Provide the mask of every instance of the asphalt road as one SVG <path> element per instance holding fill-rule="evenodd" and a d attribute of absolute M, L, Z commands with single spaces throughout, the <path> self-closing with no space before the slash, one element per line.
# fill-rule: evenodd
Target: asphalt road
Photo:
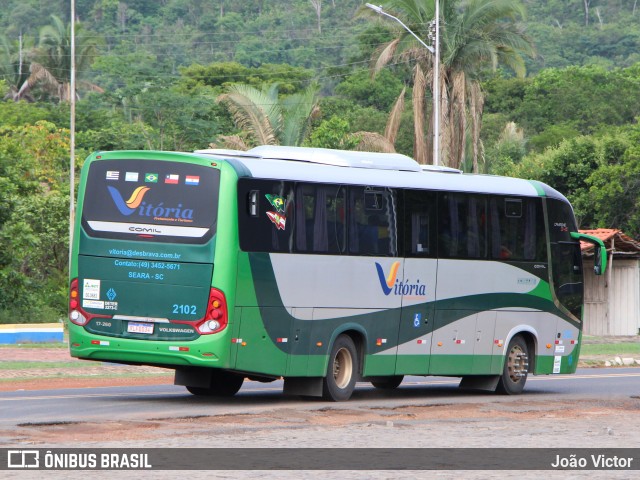
<path fill-rule="evenodd" d="M 0 392 L 0 429 L 10 429 L 17 425 L 61 422 L 126 420 L 248 413 L 272 410 L 279 407 L 317 410 L 329 406 L 333 408 L 347 407 L 389 408 L 397 405 L 454 403 L 502 403 L 515 402 L 523 398 L 529 400 L 582 401 L 588 398 L 608 400 L 640 398 L 640 368 L 617 368 L 613 369 L 579 369 L 575 375 L 551 376 L 529 376 L 524 395 L 512 397 L 496 395 L 491 393 L 457 389 L 459 379 L 435 377 L 407 377 L 398 389 L 391 391 L 376 390 L 368 383 L 359 384 L 350 402 L 337 404 L 315 399 L 282 396 L 282 382 L 264 383 L 246 382 L 235 397 L 228 399 L 196 397 L 188 393 L 184 387 L 169 385 L 134 387 L 110 387 L 30 391 Z"/>

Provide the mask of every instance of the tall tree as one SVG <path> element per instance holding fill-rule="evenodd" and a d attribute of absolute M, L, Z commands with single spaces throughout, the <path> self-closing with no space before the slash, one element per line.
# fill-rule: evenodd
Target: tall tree
<path fill-rule="evenodd" d="M 280 99 L 278 95 L 278 84 L 266 85 L 260 90 L 245 84 L 234 84 L 229 87 L 226 92 L 218 97 L 217 101 L 225 105 L 229 110 L 237 126 L 247 135 L 249 144 L 258 145 L 277 145 L 300 146 L 307 136 L 310 120 L 316 111 L 317 107 L 317 85 L 312 85 L 302 92 Z M 241 149 L 251 148 L 242 137 L 237 136 L 221 137 L 226 146 Z"/>
<path fill-rule="evenodd" d="M 18 42 L 10 42 L 5 35 L 0 35 L 0 75 L 7 83 L 9 90 L 5 96 L 5 99 L 13 99 L 15 102 L 21 99 L 19 92 L 20 87 L 28 77 L 29 64 L 27 60 L 27 54 L 33 47 L 33 39 L 20 35 Z M 21 97 L 26 100 L 34 100 L 28 96 Z"/>
<path fill-rule="evenodd" d="M 20 88 L 19 96 L 26 94 L 35 84 L 40 84 L 47 90 L 62 101 L 70 101 L 71 41 L 71 32 L 70 25 L 65 25 L 59 17 L 51 15 L 52 24 L 41 28 L 38 46 L 35 50 L 30 67 L 30 75 Z M 97 38 L 84 30 L 80 24 L 76 24 L 75 57 L 76 75 L 79 77 L 88 70 L 96 55 L 99 42 Z M 79 85 L 87 89 L 101 91 L 99 87 L 90 83 L 79 81 Z"/>
<path fill-rule="evenodd" d="M 478 159 L 480 155 L 480 121 L 483 109 L 484 99 L 479 80 L 481 73 L 488 68 L 496 69 L 500 63 L 511 69 L 520 77 L 525 73 L 523 55 L 534 55 L 533 46 L 518 22 L 524 15 L 524 8 L 520 0 L 440 0 L 441 7 L 440 30 L 441 36 L 440 77 L 441 146 L 440 157 L 450 166 L 458 168 L 465 160 L 467 135 L 471 140 L 474 171 L 478 171 Z M 380 70 L 396 57 L 414 63 L 414 118 L 415 140 L 414 155 L 420 163 L 432 163 L 430 144 L 431 139 L 425 141 L 423 125 L 425 116 L 424 90 L 433 83 L 434 57 L 405 30 L 398 25 L 391 25 L 397 32 L 395 38 L 383 46 L 375 55 L 374 72 Z M 412 31 L 421 38 L 427 39 L 430 23 L 435 15 L 435 0 L 387 0 L 381 3 L 386 11 L 400 19 Z M 429 130 L 433 133 L 433 111 Z"/>

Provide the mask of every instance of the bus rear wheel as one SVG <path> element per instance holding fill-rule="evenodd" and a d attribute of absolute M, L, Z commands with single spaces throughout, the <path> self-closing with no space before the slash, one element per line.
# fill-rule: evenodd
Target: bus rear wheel
<path fill-rule="evenodd" d="M 328 367 L 327 374 L 323 381 L 323 399 L 333 401 L 345 401 L 349 399 L 354 391 L 357 377 L 358 367 L 358 359 L 356 347 L 352 339 L 347 335 L 340 335 L 336 340 L 331 350 Z"/>
<path fill-rule="evenodd" d="M 212 374 L 209 387 L 202 387 L 186 386 L 187 391 L 196 396 L 225 397 L 230 397 L 236 394 L 240 389 L 244 381 L 244 377 L 240 375 L 228 372 L 216 371 Z"/>
<path fill-rule="evenodd" d="M 520 334 L 513 337 L 508 346 L 503 371 L 496 388 L 496 392 L 509 395 L 513 395 L 522 393 L 527 379 L 529 366 L 528 355 L 528 349 L 524 339 Z"/>

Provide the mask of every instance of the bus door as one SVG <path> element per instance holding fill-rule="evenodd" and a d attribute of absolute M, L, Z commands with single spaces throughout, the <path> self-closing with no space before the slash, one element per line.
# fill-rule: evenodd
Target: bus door
<path fill-rule="evenodd" d="M 397 374 L 427 374 L 430 363 L 430 351 L 435 319 L 435 298 L 437 273 L 436 196 L 435 192 L 406 190 L 404 194 L 403 220 L 404 230 L 404 250 L 406 257 L 400 288 L 402 292 L 402 312 L 399 332 L 398 347 Z"/>
<path fill-rule="evenodd" d="M 435 316 L 435 306 L 434 302 L 436 285 L 437 259 L 405 259 L 404 277 L 401 283 L 403 291 L 402 302 L 402 310 L 399 334 L 396 374 L 426 374 L 429 370 L 431 356 L 430 353 Z"/>
<path fill-rule="evenodd" d="M 490 290 L 490 274 L 487 270 L 488 244 L 488 202 L 485 196 L 469 194 L 444 192 L 439 195 L 438 240 L 438 253 L 439 259 L 436 297 L 437 301 L 434 330 L 431 348 L 431 363 L 430 374 L 473 374 L 474 350 L 479 338 L 483 341 L 491 341 L 495 322 L 479 322 L 478 313 L 488 308 L 483 302 Z"/>

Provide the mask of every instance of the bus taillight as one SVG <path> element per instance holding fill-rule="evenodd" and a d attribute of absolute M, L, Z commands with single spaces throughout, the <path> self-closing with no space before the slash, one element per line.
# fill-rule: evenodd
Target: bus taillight
<path fill-rule="evenodd" d="M 79 293 L 78 282 L 77 278 L 72 280 L 70 285 L 69 302 L 69 318 L 72 323 L 82 326 L 86 324 L 89 320 L 80 307 L 79 300 Z"/>
<path fill-rule="evenodd" d="M 207 308 L 207 312 L 204 318 L 196 327 L 196 328 L 200 334 L 209 334 L 216 333 L 224 329 L 228 325 L 227 307 L 225 297 L 223 292 L 214 288 L 211 288 L 209 300 Z"/>

